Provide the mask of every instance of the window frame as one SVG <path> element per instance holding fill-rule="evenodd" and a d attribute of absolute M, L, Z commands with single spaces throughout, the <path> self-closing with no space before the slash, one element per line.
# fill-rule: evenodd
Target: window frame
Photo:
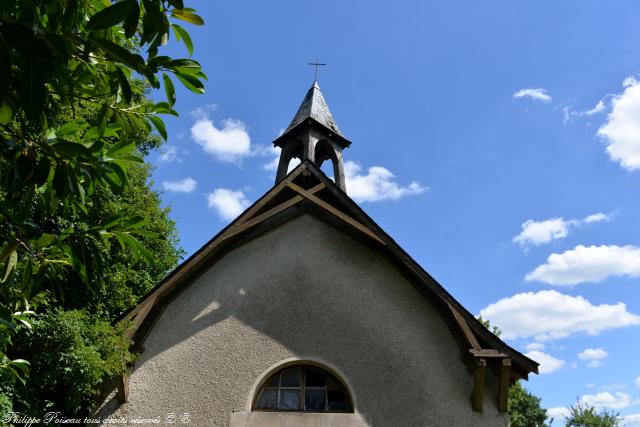
<path fill-rule="evenodd" d="M 297 361 L 281 365 L 268 373 L 262 380 L 257 388 L 252 400 L 251 411 L 262 412 L 308 413 L 313 413 L 320 414 L 327 413 L 350 414 L 355 413 L 353 401 L 350 390 L 340 376 L 331 369 L 317 363 Z M 326 382 L 324 387 L 306 387 L 306 369 L 310 369 L 318 371 L 325 375 L 327 379 L 332 378 L 341 387 L 340 391 L 344 393 L 348 407 L 346 410 L 309 410 L 305 409 L 305 397 L 307 388 L 311 390 L 323 390 L 325 394 L 325 407 L 328 407 L 328 394 L 329 390 Z M 281 390 L 299 390 L 299 409 L 282 409 L 258 408 L 257 405 L 263 391 L 268 389 L 277 390 L 277 401 L 279 405 Z M 281 386 L 280 374 L 284 371 L 293 368 L 300 368 L 300 387 L 293 387 Z M 267 385 L 276 376 L 278 376 L 278 387 L 268 387 Z"/>

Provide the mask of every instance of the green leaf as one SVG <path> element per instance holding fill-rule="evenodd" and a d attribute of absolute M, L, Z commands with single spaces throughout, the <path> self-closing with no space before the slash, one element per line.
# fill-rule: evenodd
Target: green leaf
<path fill-rule="evenodd" d="M 98 115 L 98 127 L 97 125 L 98 133 L 98 138 L 102 138 L 104 134 L 108 118 L 109 105 L 105 102 L 102 106 Z"/>
<path fill-rule="evenodd" d="M 169 4 L 177 9 L 184 9 L 184 7 L 183 0 L 168 0 Z"/>
<path fill-rule="evenodd" d="M 57 142 L 51 146 L 51 147 L 64 157 L 68 158 L 69 157 L 73 158 L 78 157 L 82 159 L 93 159 L 93 154 L 87 147 L 80 143 L 57 139 Z"/>
<path fill-rule="evenodd" d="M 176 39 L 178 40 L 182 39 L 188 51 L 190 56 L 193 55 L 193 44 L 190 36 L 189 33 L 180 26 L 176 24 L 172 24 L 172 26 L 176 35 Z"/>
<path fill-rule="evenodd" d="M 13 250 L 9 255 L 7 260 L 5 264 L 5 269 L 4 276 L 0 283 L 4 283 L 9 277 L 13 269 L 14 269 L 17 264 L 18 258 L 17 250 Z"/>
<path fill-rule="evenodd" d="M 176 71 L 175 75 L 182 83 L 185 87 L 195 93 L 202 94 L 205 92 L 203 83 L 196 77 L 189 74 L 177 73 Z"/>
<path fill-rule="evenodd" d="M 171 107 L 175 104 L 176 98 L 175 89 L 171 80 L 169 76 L 165 73 L 163 73 L 163 78 L 165 90 L 168 102 L 170 107 Z"/>
<path fill-rule="evenodd" d="M 141 71 L 144 67 L 144 59 L 139 55 L 133 54 L 125 48 L 111 41 L 99 38 L 92 38 L 91 41 L 99 47 L 113 59 L 137 71 Z"/>
<path fill-rule="evenodd" d="M 161 118 L 157 116 L 149 116 L 148 118 L 153 124 L 165 141 L 166 140 L 168 136 L 166 130 L 165 125 Z"/>
<path fill-rule="evenodd" d="M 128 38 L 132 37 L 136 33 L 140 15 L 140 8 L 137 1 L 134 0 L 132 3 L 131 8 L 124 22 L 125 37 Z"/>
<path fill-rule="evenodd" d="M 125 19 L 129 14 L 132 7 L 132 2 L 137 4 L 135 0 L 124 0 L 115 3 L 110 6 L 103 9 L 92 16 L 87 25 L 88 30 L 99 30 L 114 26 L 119 23 L 125 20 Z"/>
<path fill-rule="evenodd" d="M 120 67 L 116 67 L 117 72 L 119 79 L 119 83 L 122 93 L 123 98 L 128 105 L 131 101 L 132 95 L 132 91 L 127 77 Z"/>
<path fill-rule="evenodd" d="M 37 247 L 42 248 L 46 247 L 50 245 L 57 240 L 57 238 L 54 234 L 43 233 L 41 237 L 37 239 L 35 243 Z"/>
<path fill-rule="evenodd" d="M 149 222 L 149 219 L 144 217 L 139 216 L 135 216 L 135 217 L 130 218 L 121 224 L 122 229 L 134 229 L 139 228 L 145 225 Z"/>
<path fill-rule="evenodd" d="M 172 16 L 183 21 L 191 23 L 195 25 L 204 25 L 203 19 L 198 15 L 194 13 L 183 10 L 173 9 L 171 12 Z"/>
<path fill-rule="evenodd" d="M 119 155 L 132 152 L 135 148 L 135 143 L 129 140 L 124 140 L 119 142 L 114 145 L 107 151 L 107 155 L 111 157 L 115 157 Z"/>
<path fill-rule="evenodd" d="M 72 135 L 80 130 L 84 130 L 87 126 L 88 128 L 88 123 L 84 120 L 78 120 L 69 122 L 57 129 L 56 130 L 56 136 L 65 136 Z"/>
<path fill-rule="evenodd" d="M 119 160 L 123 160 L 130 161 L 138 163 L 144 163 L 144 159 L 143 159 L 140 157 L 132 155 L 124 155 L 116 157 Z"/>
<path fill-rule="evenodd" d="M 0 124 L 6 125 L 7 124 L 11 121 L 13 113 L 11 107 L 8 102 L 4 102 L 0 104 Z"/>

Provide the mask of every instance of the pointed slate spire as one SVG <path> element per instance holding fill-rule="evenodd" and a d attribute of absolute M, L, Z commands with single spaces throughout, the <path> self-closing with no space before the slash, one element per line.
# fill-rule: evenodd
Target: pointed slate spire
<path fill-rule="evenodd" d="M 343 136 L 338 127 L 332 115 L 316 80 L 308 91 L 297 112 L 293 119 L 284 133 L 288 132 L 306 119 L 311 118 L 341 136 Z"/>
<path fill-rule="evenodd" d="M 283 134 L 273 141 L 274 145 L 282 148 L 276 175 L 276 183 L 280 182 L 287 174 L 289 163 L 294 157 L 303 161 L 310 160 L 320 167 L 324 161 L 329 160 L 333 164 L 334 174 L 334 179 L 338 187 L 345 190 L 344 168 L 341 151 L 352 143 L 344 137 L 337 125 L 323 96 L 317 81 L 314 81 L 307 93 L 293 119 Z"/>

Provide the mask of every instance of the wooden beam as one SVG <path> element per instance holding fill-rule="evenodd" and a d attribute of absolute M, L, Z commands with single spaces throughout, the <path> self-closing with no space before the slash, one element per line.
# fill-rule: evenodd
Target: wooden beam
<path fill-rule="evenodd" d="M 128 402 L 128 397 L 129 393 L 128 384 L 129 378 L 127 372 L 117 378 L 117 397 L 119 401 L 123 403 Z"/>
<path fill-rule="evenodd" d="M 476 359 L 475 358 L 476 364 L 474 371 L 474 378 L 472 395 L 471 397 L 472 409 L 477 412 L 481 412 L 483 404 L 483 394 L 485 386 L 486 368 L 486 359 L 480 358 Z"/>
<path fill-rule="evenodd" d="M 315 196 L 306 190 L 293 183 L 289 183 L 287 186 L 298 193 L 302 196 L 329 212 L 336 216 L 349 225 L 365 234 L 386 247 L 386 243 L 368 228 L 356 220 L 340 211 L 321 199 Z"/>
<path fill-rule="evenodd" d="M 501 362 L 500 369 L 499 377 L 498 400 L 498 407 L 499 411 L 503 413 L 507 412 L 508 408 L 508 400 L 509 388 L 511 372 L 511 358 L 503 358 Z"/>
<path fill-rule="evenodd" d="M 462 331 L 467 340 L 469 345 L 471 346 L 473 350 L 481 350 L 481 347 L 475 336 L 471 330 L 469 326 L 460 313 L 454 308 L 452 304 L 447 301 L 447 304 L 456 322 Z"/>
<path fill-rule="evenodd" d="M 307 169 L 306 165 L 303 165 L 297 172 L 293 172 L 270 190 L 269 193 L 239 217 L 229 231 L 231 231 L 241 226 L 252 217 L 258 211 L 271 200 L 273 196 L 279 192 L 297 177 L 302 172 L 306 171 Z"/>
<path fill-rule="evenodd" d="M 498 351 L 494 349 L 470 349 L 469 351 L 474 357 L 491 358 L 497 358 L 502 359 L 508 357 L 507 355 Z"/>
<path fill-rule="evenodd" d="M 132 320 L 133 326 L 127 330 L 127 336 L 131 338 L 142 323 L 151 310 L 156 301 L 156 297 L 154 296 L 143 304 L 141 306 L 139 310 L 133 318 Z"/>
<path fill-rule="evenodd" d="M 239 227 L 232 230 L 224 235 L 223 238 L 227 239 L 232 237 L 259 223 L 296 204 L 303 200 L 303 196 L 297 195 L 287 201 L 255 217 L 248 220 Z M 321 183 L 307 190 L 312 194 L 317 192 L 325 188 L 325 183 Z"/>

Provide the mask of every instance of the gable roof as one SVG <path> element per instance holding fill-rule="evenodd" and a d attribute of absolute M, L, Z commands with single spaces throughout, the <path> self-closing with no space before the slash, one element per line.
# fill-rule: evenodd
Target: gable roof
<path fill-rule="evenodd" d="M 463 360 L 474 369 L 497 363 L 501 373 L 501 387 L 500 408 L 506 410 L 506 397 L 509 383 L 519 379 L 527 379 L 530 372 L 538 373 L 538 364 L 505 343 L 484 326 L 415 261 L 344 192 L 312 162 L 306 160 L 178 267 L 139 301 L 138 305 L 122 315 L 119 320 L 132 322 L 130 333 L 134 349 L 142 351 L 144 341 L 165 308 L 173 299 L 230 250 L 254 238 L 303 213 L 310 213 L 347 233 L 381 253 L 400 271 L 421 294 L 437 308 L 449 327 L 461 350 Z M 481 391 L 484 387 L 484 372 L 479 380 L 474 372 L 474 384 L 480 381 L 481 387 L 474 386 L 474 395 L 480 392 L 480 397 L 474 400 L 474 409 L 480 410 L 482 403 Z M 507 391 L 503 391 L 505 381 Z"/>

